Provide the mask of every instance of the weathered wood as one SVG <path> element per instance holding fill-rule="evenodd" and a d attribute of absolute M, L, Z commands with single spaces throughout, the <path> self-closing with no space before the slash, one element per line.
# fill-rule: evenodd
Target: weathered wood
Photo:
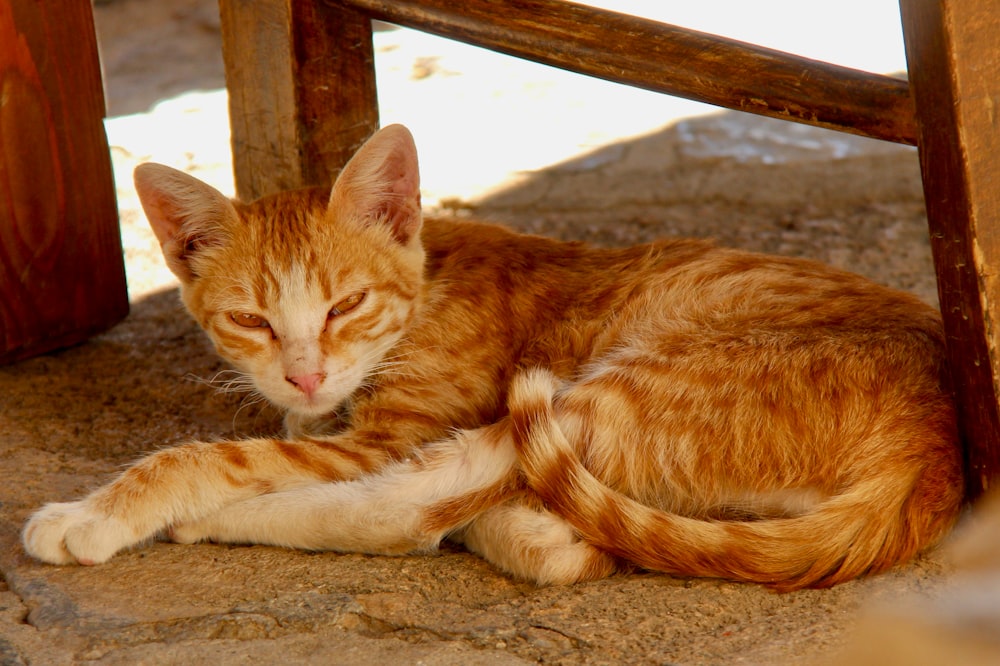
<path fill-rule="evenodd" d="M 378 128 L 378 117 L 370 20 L 357 12 L 314 0 L 220 0 L 226 80 L 229 93 L 237 196 L 248 201 L 273 192 L 311 185 L 329 184 L 356 149 Z"/>
<path fill-rule="evenodd" d="M 375 18 L 596 77 L 729 108 L 912 145 L 916 142 L 914 112 L 906 81 L 841 67 L 657 22 L 557 0 L 461 0 L 331 0 L 331 4 L 355 7 Z"/>
<path fill-rule="evenodd" d="M 0 0 L 0 362 L 9 362 L 82 341 L 89 336 L 108 327 L 127 315 L 128 305 L 111 163 L 103 122 L 104 102 L 90 0 L 68 0 L 52 3 Z"/>
<path fill-rule="evenodd" d="M 950 0 L 944 3 L 921 0 L 900 1 L 908 62 L 917 107 L 924 189 L 941 306 L 945 322 L 954 385 L 967 444 L 970 492 L 974 495 L 1000 482 L 1000 383 L 1000 331 L 996 327 L 1000 313 L 1000 136 L 997 117 L 1000 112 L 1000 52 L 995 45 L 1000 29 L 1000 15 L 993 0 Z"/>

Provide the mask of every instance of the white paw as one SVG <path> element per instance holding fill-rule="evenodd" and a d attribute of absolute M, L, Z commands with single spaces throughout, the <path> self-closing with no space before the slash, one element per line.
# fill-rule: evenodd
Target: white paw
<path fill-rule="evenodd" d="M 121 521 L 97 513 L 87 506 L 85 501 L 48 504 L 34 514 L 25 526 L 22 537 L 25 549 L 30 555 L 44 562 L 55 564 L 67 564 L 75 562 L 85 565 L 104 563 L 120 550 L 138 541 Z"/>

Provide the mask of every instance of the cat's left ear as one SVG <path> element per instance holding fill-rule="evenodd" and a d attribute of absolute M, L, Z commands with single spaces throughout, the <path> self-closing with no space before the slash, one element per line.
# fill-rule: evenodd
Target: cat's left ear
<path fill-rule="evenodd" d="M 329 206 L 331 212 L 340 219 L 349 218 L 358 219 L 367 224 L 386 224 L 399 243 L 406 244 L 418 236 L 422 221 L 417 154 L 412 135 L 403 125 L 389 125 L 375 133 L 358 151 L 343 169 L 332 190 Z"/>

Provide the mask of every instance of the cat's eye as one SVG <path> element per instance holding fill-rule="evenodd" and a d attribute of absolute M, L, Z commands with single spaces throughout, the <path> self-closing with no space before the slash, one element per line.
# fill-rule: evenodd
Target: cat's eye
<path fill-rule="evenodd" d="M 270 324 L 263 318 L 257 315 L 246 313 L 231 313 L 229 316 L 232 321 L 239 326 L 246 328 L 270 328 Z"/>
<path fill-rule="evenodd" d="M 336 317 L 344 314 L 354 309 L 364 300 L 366 293 L 364 292 L 357 292 L 340 301 L 335 305 L 331 309 L 328 314 L 328 318 Z"/>

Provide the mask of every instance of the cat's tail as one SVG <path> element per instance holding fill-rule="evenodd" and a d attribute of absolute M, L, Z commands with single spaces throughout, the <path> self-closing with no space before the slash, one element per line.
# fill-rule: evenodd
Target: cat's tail
<path fill-rule="evenodd" d="M 529 371 L 514 379 L 509 399 L 513 437 L 528 485 L 558 514 L 568 521 L 587 543 L 643 568 L 679 575 L 720 578 L 765 584 L 779 591 L 831 586 L 862 575 L 879 572 L 907 559 L 939 539 L 953 522 L 961 496 L 951 478 L 929 483 L 921 474 L 934 476 L 934 470 L 922 471 L 903 466 L 850 487 L 802 515 L 746 521 L 704 520 L 673 514 L 648 507 L 608 487 L 589 472 L 560 428 L 552 406 L 556 382 L 547 371 Z"/>

